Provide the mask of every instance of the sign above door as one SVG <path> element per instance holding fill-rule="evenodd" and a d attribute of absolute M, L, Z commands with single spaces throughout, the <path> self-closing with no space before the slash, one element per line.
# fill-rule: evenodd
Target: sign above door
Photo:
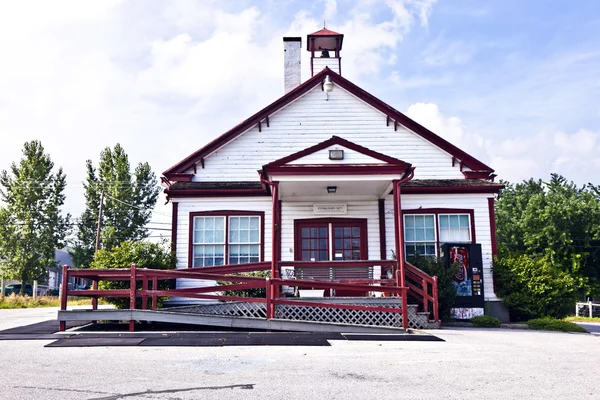
<path fill-rule="evenodd" d="M 313 204 L 313 214 L 318 215 L 347 215 L 347 204 Z"/>

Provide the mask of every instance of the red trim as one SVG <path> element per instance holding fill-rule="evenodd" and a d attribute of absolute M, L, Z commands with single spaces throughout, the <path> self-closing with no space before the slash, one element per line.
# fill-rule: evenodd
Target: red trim
<path fill-rule="evenodd" d="M 188 182 L 192 181 L 194 174 L 188 173 L 174 173 L 169 176 L 169 180 L 175 182 L 177 181 Z"/>
<path fill-rule="evenodd" d="M 265 174 L 270 175 L 379 175 L 386 174 L 403 175 L 407 172 L 407 168 L 403 166 L 401 167 L 395 165 L 381 164 L 366 165 L 362 164 L 358 165 L 354 164 L 333 164 L 331 165 L 298 165 L 278 166 L 265 168 Z"/>
<path fill-rule="evenodd" d="M 378 199 L 378 206 L 379 230 L 380 250 L 380 259 L 387 259 L 386 237 L 385 216 L 385 199 Z"/>
<path fill-rule="evenodd" d="M 488 200 L 488 204 L 490 223 L 491 244 L 492 250 L 492 255 L 494 256 L 498 254 L 496 231 L 495 209 L 494 205 L 495 199 L 491 196 Z"/>
<path fill-rule="evenodd" d="M 489 171 L 462 171 L 462 172 L 466 179 L 490 179 L 491 175 Z"/>
<path fill-rule="evenodd" d="M 172 202 L 172 221 L 171 242 L 171 250 L 172 252 L 176 252 L 177 244 L 177 225 L 178 219 L 177 221 L 178 213 L 178 202 Z"/>
<path fill-rule="evenodd" d="M 440 247 L 440 243 L 439 234 L 440 230 L 439 223 L 439 214 L 468 214 L 470 219 L 471 243 L 476 244 L 476 236 L 474 216 L 474 210 L 472 209 L 439 208 L 421 208 L 417 209 L 402 210 L 403 216 L 407 215 L 422 214 L 435 214 L 436 242 L 436 252 Z"/>
<path fill-rule="evenodd" d="M 495 212 L 495 208 L 494 204 L 495 202 L 495 198 L 491 197 L 488 200 L 488 206 L 490 227 L 491 247 L 492 254 L 493 258 L 498 255 L 497 238 L 496 225 Z M 500 289 L 495 275 L 492 270 L 492 286 L 494 293 L 497 293 L 499 289 Z"/>
<path fill-rule="evenodd" d="M 264 241 L 265 231 L 264 227 L 265 223 L 265 213 L 261 211 L 229 210 L 215 210 L 213 211 L 208 211 L 190 212 L 189 217 L 188 253 L 188 268 L 192 268 L 193 264 L 193 245 L 194 217 L 201 216 L 225 216 L 225 244 L 224 265 L 228 265 L 228 248 L 229 242 L 228 238 L 229 216 L 259 216 L 261 217 L 260 260 L 261 263 L 264 259 Z"/>
<path fill-rule="evenodd" d="M 280 166 L 299 159 L 327 148 L 336 145 L 342 146 L 360 153 L 367 156 L 374 158 L 388 164 L 393 164 L 407 168 L 412 165 L 401 160 L 375 151 L 334 135 L 329 139 L 300 151 L 274 161 L 262 167 L 265 168 Z"/>
<path fill-rule="evenodd" d="M 504 185 L 482 185 L 480 186 L 446 186 L 424 187 L 403 187 L 402 190 L 403 194 L 424 194 L 469 193 L 497 193 L 504 188 Z"/>
<path fill-rule="evenodd" d="M 318 51 L 318 49 L 314 49 L 314 40 L 320 36 L 331 37 L 335 37 L 337 46 L 336 51 L 336 58 L 340 52 L 338 51 L 342 49 L 343 41 L 343 36 L 345 35 L 324 28 L 320 30 L 311 34 L 307 35 L 307 51 L 314 53 L 314 51 Z"/>
<path fill-rule="evenodd" d="M 169 190 L 168 188 L 165 192 L 169 198 L 177 198 L 200 197 L 222 197 L 220 196 L 235 197 L 260 196 L 269 196 L 269 194 L 266 190 L 258 189 L 209 189 L 205 190 L 201 189 L 185 190 Z"/>
<path fill-rule="evenodd" d="M 167 170 L 163 174 L 168 178 L 174 173 L 183 172 L 205 157 L 253 127 L 261 120 L 283 108 L 315 87 L 328 75 L 333 82 L 392 119 L 399 122 L 406 127 L 448 153 L 464 162 L 473 170 L 494 172 L 491 168 L 476 159 L 409 118 L 400 112 L 362 89 L 333 71 L 326 66 L 324 69 L 262 110 L 223 134 Z"/>

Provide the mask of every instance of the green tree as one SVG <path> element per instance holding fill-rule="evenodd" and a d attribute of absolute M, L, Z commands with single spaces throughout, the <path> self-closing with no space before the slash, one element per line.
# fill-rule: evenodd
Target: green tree
<path fill-rule="evenodd" d="M 576 281 L 577 287 L 585 294 L 600 294 L 600 255 L 598 246 L 600 238 L 600 201 L 589 186 L 578 187 L 561 176 L 552 173 L 549 183 L 531 180 L 515 185 L 508 184 L 496 205 L 498 243 L 500 258 L 527 255 L 544 260 L 555 268 L 571 275 Z"/>
<path fill-rule="evenodd" d="M 494 272 L 500 285 L 500 293 L 512 314 L 520 318 L 525 315 L 530 317 L 547 316 L 560 317 L 578 296 L 600 295 L 600 199 L 596 188 L 591 185 L 579 187 L 558 174 L 552 174 L 549 182 L 531 179 L 519 184 L 507 184 L 496 204 L 497 230 L 499 257 L 494 264 Z"/>
<path fill-rule="evenodd" d="M 145 225 L 149 222 L 160 191 L 157 180 L 148 163 L 139 163 L 132 175 L 127 154 L 118 143 L 113 149 L 107 147 L 101 153 L 98 169 L 94 168 L 92 161 L 88 160 L 86 164 L 87 172 L 85 187 L 86 208 L 81 217 L 78 227 L 77 237 L 74 243 L 74 250 L 71 255 L 76 255 L 82 266 L 89 266 L 93 258 L 96 241 L 98 216 L 103 193 L 102 227 L 100 241 L 102 249 L 111 249 L 127 240 L 138 241 L 148 237 L 148 231 Z"/>
<path fill-rule="evenodd" d="M 540 256 L 519 255 L 521 256 L 508 256 L 494 261 L 494 275 L 499 288 L 498 295 L 503 298 L 504 303 L 510 311 L 512 321 L 526 321 L 533 318 L 548 317 L 563 318 L 572 310 L 577 297 L 578 281 L 568 273 L 563 271 Z"/>
<path fill-rule="evenodd" d="M 25 291 L 25 284 L 46 276 L 46 267 L 55 266 L 55 250 L 64 246 L 64 240 L 68 232 L 70 216 L 61 214 L 61 208 L 65 199 L 64 190 L 66 186 L 66 178 L 61 167 L 54 175 L 53 171 L 54 165 L 49 155 L 45 153 L 41 142 L 35 140 L 24 144 L 23 157 L 18 165 L 13 163 L 9 171 L 4 170 L 0 175 L 0 199 L 5 205 L 0 208 L 0 258 L 4 259 L 2 275 L 22 281 L 21 294 Z"/>
<path fill-rule="evenodd" d="M 142 242 L 124 241 L 117 246 L 109 250 L 103 249 L 96 253 L 90 267 L 100 269 L 123 268 L 130 268 L 131 264 L 136 264 L 136 267 L 143 268 L 163 270 L 174 269 L 176 265 L 176 258 L 175 253 L 170 250 L 165 242 L 159 243 Z M 99 289 L 129 289 L 129 282 L 112 281 L 102 281 L 99 285 Z M 129 308 L 129 299 L 117 298 L 109 298 L 108 301 L 119 308 Z M 169 281 L 163 281 L 158 285 L 162 289 L 169 289 Z M 138 299 L 138 307 L 141 306 L 141 299 Z M 141 282 L 138 287 L 141 288 Z"/>

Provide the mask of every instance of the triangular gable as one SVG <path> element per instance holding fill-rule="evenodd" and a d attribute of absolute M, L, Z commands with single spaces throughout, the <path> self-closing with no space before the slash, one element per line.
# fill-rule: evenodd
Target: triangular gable
<path fill-rule="evenodd" d="M 309 155 L 336 145 L 344 147 L 355 151 L 369 157 L 377 160 L 385 164 L 390 164 L 406 168 L 412 166 L 410 164 L 398 159 L 369 149 L 337 136 L 332 136 L 331 138 L 315 145 L 267 164 L 262 168 L 266 168 L 278 166 L 283 166 L 299 160 Z"/>
<path fill-rule="evenodd" d="M 307 172 L 314 173 L 320 172 L 326 174 L 330 173 L 337 174 L 399 174 L 406 177 L 411 171 L 411 164 L 375 151 L 359 145 L 337 136 L 333 136 L 327 140 L 305 149 L 269 163 L 263 166 L 261 174 L 266 179 L 271 173 L 284 174 L 291 174 Z M 375 163 L 330 163 L 299 163 L 297 162 L 332 146 L 341 147 L 354 151 L 369 158 L 371 160 L 378 161 Z"/>
<path fill-rule="evenodd" d="M 322 85 L 325 78 L 328 74 L 331 81 L 379 111 L 387 115 L 389 123 L 402 125 L 449 154 L 458 162 L 467 167 L 476 174 L 478 178 L 484 178 L 493 174 L 493 169 L 460 149 L 416 122 L 392 107 L 326 67 L 322 71 L 260 111 L 220 136 L 167 170 L 163 174 L 169 179 L 184 173 L 198 163 L 202 163 L 206 157 L 255 126 L 261 128 L 261 124 L 269 125 L 269 117 L 308 92 L 318 85 Z"/>

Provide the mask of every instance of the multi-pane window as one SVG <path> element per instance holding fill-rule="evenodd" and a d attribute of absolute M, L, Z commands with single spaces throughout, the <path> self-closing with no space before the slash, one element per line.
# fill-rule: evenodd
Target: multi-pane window
<path fill-rule="evenodd" d="M 434 215 L 404 215 L 405 225 L 405 237 L 406 255 L 409 256 L 419 255 L 424 256 L 432 256 L 436 255 L 436 240 L 435 217 Z"/>
<path fill-rule="evenodd" d="M 447 215 L 441 214 L 438 216 L 439 220 L 439 240 L 441 243 L 452 242 L 471 242 L 470 226 L 469 215 L 458 214 L 453 214 Z"/>
<path fill-rule="evenodd" d="M 239 264 L 260 261 L 259 257 L 260 253 L 260 241 L 259 216 L 231 216 L 229 219 L 229 264 Z"/>
<path fill-rule="evenodd" d="M 214 266 L 229 264 L 238 264 L 260 261 L 261 238 L 260 229 L 260 216 L 194 216 L 193 221 L 193 267 Z"/>
<path fill-rule="evenodd" d="M 438 244 L 450 242 L 471 242 L 473 235 L 471 227 L 470 214 L 443 214 L 433 213 L 431 214 L 408 214 L 404 215 L 404 236 L 406 256 L 435 256 L 437 253 Z"/>
<path fill-rule="evenodd" d="M 225 217 L 219 216 L 203 216 L 194 218 L 194 238 L 193 261 L 194 267 L 224 265 L 225 255 Z"/>

